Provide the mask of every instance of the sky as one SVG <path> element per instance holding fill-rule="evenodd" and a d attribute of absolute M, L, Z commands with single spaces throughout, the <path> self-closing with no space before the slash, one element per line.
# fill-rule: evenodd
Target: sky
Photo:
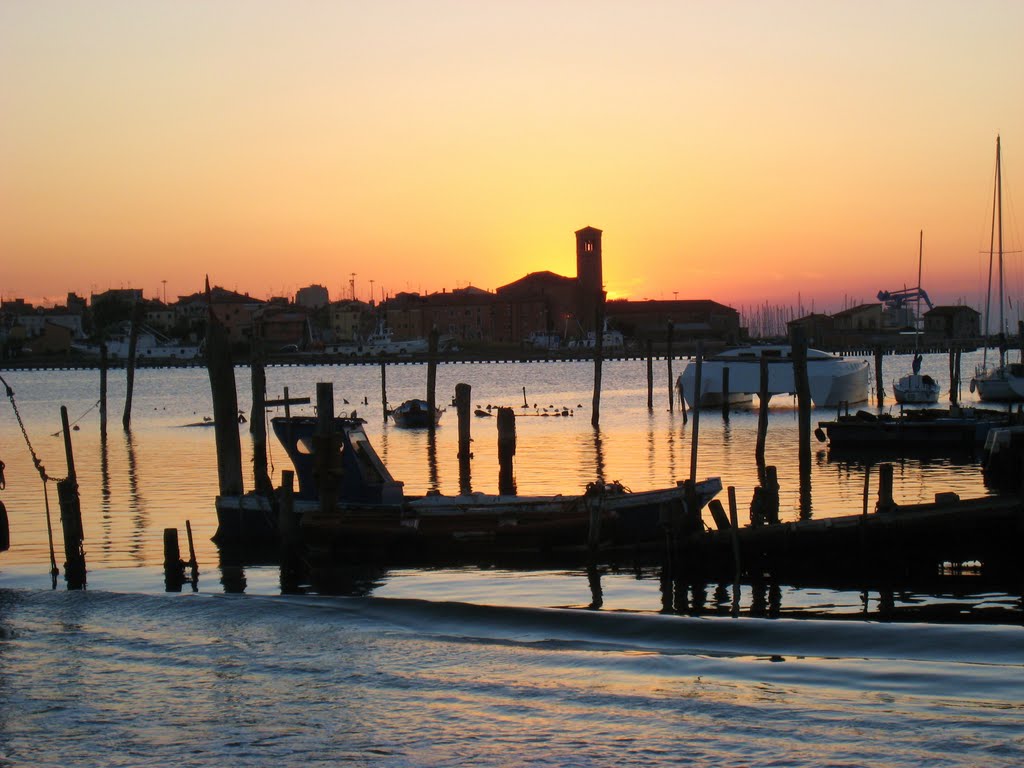
<path fill-rule="evenodd" d="M 120 287 L 141 288 L 150 299 L 190 294 L 210 282 L 263 298 L 320 283 L 336 298 L 379 296 L 474 286 L 491 290 L 538 270 L 575 275 L 575 231 L 589 225 L 603 230 L 604 279 L 609 298 L 710 298 L 738 308 L 767 303 L 830 311 L 917 283 L 919 232 L 923 231 L 923 286 L 936 304 L 983 304 L 988 274 L 996 136 L 1002 135 L 1006 251 L 1021 250 L 1017 211 L 1024 211 L 1024 1 L 749 2 L 562 0 L 409 0 L 272 2 L 241 0 L 201 2 L 4 0 L 0 16 L 0 296 L 44 303 Z M 1022 257 L 1006 255 L 1009 301 L 1024 294 Z"/>

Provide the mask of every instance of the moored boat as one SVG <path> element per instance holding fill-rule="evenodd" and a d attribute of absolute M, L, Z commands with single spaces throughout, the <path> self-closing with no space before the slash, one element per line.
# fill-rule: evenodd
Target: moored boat
<path fill-rule="evenodd" d="M 429 403 L 421 399 L 412 399 L 404 402 L 388 412 L 396 426 L 404 428 L 425 428 L 439 424 L 443 409 L 435 407 L 431 415 Z"/>
<path fill-rule="evenodd" d="M 361 419 L 335 418 L 334 428 L 340 447 L 335 474 L 338 479 L 337 502 L 331 509 L 321 509 L 315 473 L 318 419 L 310 417 L 275 418 L 270 423 L 293 463 L 299 487 L 293 502 L 306 546 L 321 554 L 344 552 L 368 555 L 371 551 L 392 559 L 427 559 L 444 556 L 467 557 L 522 553 L 548 555 L 648 548 L 661 551 L 668 530 L 682 520 L 699 521 L 700 510 L 723 488 L 719 477 L 650 491 L 630 492 L 618 483 L 592 483 L 583 493 L 530 496 L 496 495 L 484 493 L 405 495 L 402 482 L 394 479 L 368 441 Z M 225 542 L 273 538 L 277 536 L 272 500 L 256 494 L 217 497 L 218 540 Z"/>
<path fill-rule="evenodd" d="M 832 421 L 821 421 L 815 433 L 819 441 L 828 443 L 831 450 L 906 449 L 941 454 L 950 450 L 968 452 L 980 451 L 990 430 L 1008 425 L 1012 418 L 1008 413 L 989 409 L 953 406 L 948 409 L 908 409 L 896 415 L 859 411 L 854 414 L 841 415 Z"/>
<path fill-rule="evenodd" d="M 768 345 L 730 349 L 702 361 L 700 396 L 696 392 L 696 362 L 689 363 L 677 380 L 677 386 L 690 408 L 721 405 L 725 396 L 731 404 L 749 404 L 760 389 L 760 367 L 762 358 L 768 363 L 768 390 L 770 395 L 796 393 L 796 388 L 791 345 Z M 814 349 L 807 349 L 807 367 L 811 398 L 815 406 L 837 406 L 842 403 L 855 404 L 867 400 L 869 364 L 866 360 L 855 360 Z M 729 371 L 728 393 L 723 394 L 725 370 Z"/>

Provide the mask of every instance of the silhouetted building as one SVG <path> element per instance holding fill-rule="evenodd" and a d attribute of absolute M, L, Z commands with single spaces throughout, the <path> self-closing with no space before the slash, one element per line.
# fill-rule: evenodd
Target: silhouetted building
<path fill-rule="evenodd" d="M 601 230 L 589 226 L 575 232 L 577 273 L 576 280 L 576 314 L 578 323 L 584 333 L 599 330 L 595 328 L 596 310 L 604 299 Z"/>
<path fill-rule="evenodd" d="M 924 332 L 929 335 L 935 335 L 945 339 L 966 339 L 977 338 L 981 336 L 981 313 L 968 306 L 958 306 L 937 306 L 924 314 Z"/>

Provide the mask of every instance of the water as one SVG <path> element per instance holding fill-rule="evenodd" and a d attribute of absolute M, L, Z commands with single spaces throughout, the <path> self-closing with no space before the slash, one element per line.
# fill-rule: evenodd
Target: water
<path fill-rule="evenodd" d="M 456 569 L 365 571 L 354 575 L 353 597 L 283 594 L 274 564 L 228 567 L 212 543 L 216 475 L 212 429 L 186 426 L 212 414 L 204 370 L 141 371 L 137 373 L 132 433 L 120 430 L 123 375 L 111 374 L 110 431 L 105 443 L 98 437 L 97 372 L 5 372 L 40 459 L 53 477 L 65 474 L 58 408 L 64 403 L 81 428 L 73 436 L 84 518 L 89 590 L 51 590 L 44 494 L 10 406 L 0 410 L 0 457 L 8 464 L 3 499 L 11 518 L 12 549 L 0 555 L 0 766 L 182 765 L 656 765 L 689 762 L 711 765 L 1019 765 L 1024 763 L 1024 655 L 1020 594 L 981 593 L 961 584 L 950 594 L 877 594 L 745 584 L 739 598 L 742 618 L 732 619 L 732 594 L 709 584 L 700 616 L 663 615 L 659 580 L 651 573 L 603 572 L 596 611 L 594 583 L 583 572 Z M 668 412 L 665 364 L 656 365 L 656 407 L 648 414 L 644 362 L 606 363 L 601 432 L 590 429 L 590 367 L 584 364 L 448 365 L 438 368 L 438 393 L 450 393 L 461 380 L 473 385 L 473 404 L 518 406 L 516 478 L 520 493 L 570 492 L 601 476 L 638 490 L 670 484 L 689 474 L 691 424 Z M 432 447 L 424 435 L 381 425 L 377 367 L 269 368 L 269 393 L 313 396 L 316 380 L 334 380 L 339 411 L 358 410 L 379 453 L 410 492 L 458 490 L 454 411 L 448 410 Z M 702 413 L 698 475 L 718 475 L 737 488 L 742 520 L 756 480 L 753 446 L 756 412 L 733 412 L 727 425 L 713 410 Z M 906 459 L 896 465 L 895 499 L 909 504 L 950 489 L 968 497 L 988 494 L 975 463 Z M 819 517 L 856 512 L 861 508 L 865 465 L 834 461 L 817 445 L 812 473 L 812 515 Z M 779 467 L 784 520 L 799 516 L 795 409 L 775 401 L 766 459 Z M 201 573 L 194 593 L 165 594 L 162 579 L 162 530 L 191 520 Z M 474 419 L 473 487 L 497 490 L 495 420 Z M 391 403 L 423 394 L 424 366 L 388 367 Z M 920 623 L 938 611 L 996 625 Z M 925 371 L 945 383 L 946 356 L 926 356 Z M 887 383 L 909 366 L 909 358 L 887 358 Z M 247 369 L 237 369 L 241 407 L 248 412 Z M 533 415 L 548 406 L 573 408 L 572 418 Z M 62 559 L 55 493 L 50 489 L 59 565 Z M 895 611 L 904 622 L 878 622 Z M 275 452 L 275 480 L 285 466 Z"/>

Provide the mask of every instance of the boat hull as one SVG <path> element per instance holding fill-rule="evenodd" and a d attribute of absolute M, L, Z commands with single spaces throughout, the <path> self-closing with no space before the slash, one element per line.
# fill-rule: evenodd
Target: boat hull
<path fill-rule="evenodd" d="M 977 393 L 980 400 L 984 402 L 1015 402 L 1024 400 L 1024 364 L 1013 364 L 992 369 L 978 371 L 971 381 L 971 391 Z"/>
<path fill-rule="evenodd" d="M 725 371 L 729 370 L 728 396 L 730 403 L 740 404 L 752 401 L 752 396 L 760 392 L 760 361 L 763 354 L 768 361 L 768 390 L 770 395 L 795 394 L 796 389 L 792 358 L 788 356 L 788 348 L 770 348 L 782 352 L 770 356 L 755 348 L 750 354 L 732 356 L 728 353 L 703 361 L 701 375 L 701 392 L 698 398 L 696 391 L 696 363 L 689 363 L 676 383 L 689 408 L 722 405 Z M 808 350 L 807 370 L 812 403 L 818 407 L 834 407 L 843 403 L 854 404 L 866 401 L 868 393 L 869 365 L 867 361 L 841 358 L 816 350 Z"/>
<path fill-rule="evenodd" d="M 904 404 L 929 404 L 938 402 L 940 387 L 930 376 L 917 374 L 909 374 L 902 377 L 893 384 L 893 392 L 897 403 Z"/>
<path fill-rule="evenodd" d="M 608 491 L 576 495 L 524 497 L 481 494 L 409 497 L 402 504 L 365 504 L 339 503 L 333 510 L 323 511 L 317 502 L 296 500 L 294 504 L 304 544 L 314 556 L 385 559 L 392 561 L 471 559 L 486 556 L 526 554 L 557 558 L 560 554 L 652 549 L 660 550 L 675 521 L 682 519 L 687 507 L 686 490 L 682 487 L 630 493 L 611 485 Z M 274 509 L 267 498 L 251 494 L 217 498 L 218 540 L 228 542 L 278 537 Z M 715 477 L 695 484 L 694 502 L 702 509 L 721 489 L 721 481 Z"/>
<path fill-rule="evenodd" d="M 898 416 L 880 415 L 863 412 L 819 423 L 819 428 L 826 437 L 830 448 L 838 451 L 905 448 L 940 453 L 952 450 L 970 452 L 979 450 L 991 429 L 1008 425 L 1008 414 L 964 408 L 953 412 L 946 410 L 909 410 Z"/>

